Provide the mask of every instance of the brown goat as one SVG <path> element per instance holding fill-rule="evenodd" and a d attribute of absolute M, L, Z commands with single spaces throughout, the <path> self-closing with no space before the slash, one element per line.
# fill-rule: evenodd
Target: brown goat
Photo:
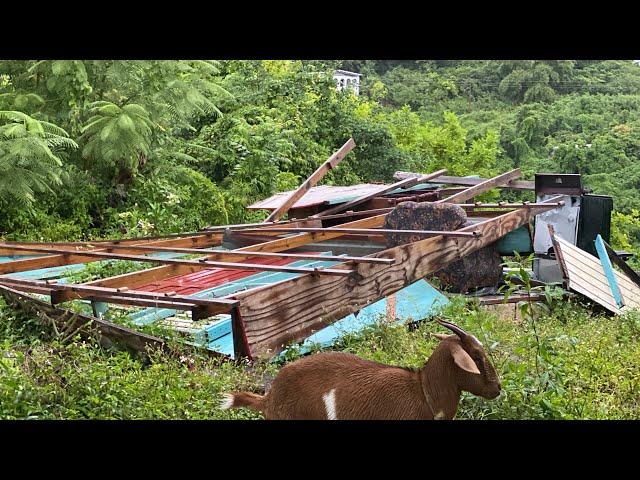
<path fill-rule="evenodd" d="M 441 341 L 423 367 L 419 370 L 386 365 L 360 358 L 356 355 L 337 352 L 312 355 L 296 361 L 282 368 L 267 394 L 263 396 L 248 392 L 226 394 L 221 409 L 246 407 L 263 413 L 266 419 L 321 419 L 404 420 L 454 419 L 462 390 L 491 400 L 500 394 L 500 384 L 495 369 L 489 361 L 481 343 L 473 336 L 454 324 L 438 320 L 441 325 L 453 331 L 455 335 L 435 334 Z"/>

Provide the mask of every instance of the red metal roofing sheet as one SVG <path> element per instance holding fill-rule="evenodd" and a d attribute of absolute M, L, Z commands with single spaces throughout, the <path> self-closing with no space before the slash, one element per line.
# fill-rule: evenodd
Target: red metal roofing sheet
<path fill-rule="evenodd" d="M 173 291 L 181 295 L 189 295 L 194 293 L 221 285 L 228 282 L 237 280 L 259 272 L 252 270 L 244 270 L 216 268 L 206 269 L 187 274 L 171 277 L 144 285 L 136 288 L 142 291 L 155 292 L 168 292 Z M 293 262 L 291 258 L 256 258 L 238 263 L 248 263 L 266 265 L 285 265 Z"/>

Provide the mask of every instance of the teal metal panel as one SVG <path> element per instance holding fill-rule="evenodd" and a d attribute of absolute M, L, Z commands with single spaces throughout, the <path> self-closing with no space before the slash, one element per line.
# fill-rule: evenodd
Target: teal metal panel
<path fill-rule="evenodd" d="M 515 252 L 522 254 L 527 254 L 533 252 L 533 246 L 529 231 L 526 225 L 524 225 L 512 231 L 497 241 L 497 246 L 498 250 L 501 255 L 511 255 Z"/>
<path fill-rule="evenodd" d="M 421 319 L 432 315 L 435 311 L 449 302 L 448 298 L 423 279 L 396 293 L 396 317 L 404 323 Z M 387 313 L 387 299 L 385 298 L 362 309 L 357 316 L 352 314 L 320 330 L 306 339 L 299 348 L 302 352 L 306 352 L 315 346 L 327 347 L 346 334 L 356 332 L 375 323 Z M 234 357 L 233 340 L 231 329 L 231 318 L 215 323 L 207 348 Z M 194 344 L 203 344 L 201 335 Z M 229 332 L 215 339 L 213 337 L 225 331 Z M 284 355 L 287 349 L 279 355 Z"/>
<path fill-rule="evenodd" d="M 447 297 L 424 280 L 420 280 L 396 293 L 396 317 L 404 323 L 419 320 L 430 316 L 439 308 L 449 303 Z M 303 352 L 307 352 L 314 346 L 328 347 L 345 334 L 357 332 L 370 325 L 374 324 L 380 319 L 385 317 L 387 312 L 387 299 L 385 298 L 364 308 L 356 315 L 352 314 L 317 332 L 306 339 L 300 347 Z M 285 351 L 280 354 L 284 355 Z"/>
<path fill-rule="evenodd" d="M 40 257 L 45 255 L 11 255 L 9 256 L 0 256 L 0 262 L 5 262 L 9 261 L 20 260 Z"/>
<path fill-rule="evenodd" d="M 93 315 L 99 318 L 103 316 L 108 310 L 108 304 L 104 302 L 100 301 L 91 301 L 92 311 L 93 311 Z"/>
<path fill-rule="evenodd" d="M 607 279 L 613 296 L 619 309 L 625 305 L 617 282 L 611 262 L 600 234 L 598 234 L 595 241 L 595 246 Z"/>

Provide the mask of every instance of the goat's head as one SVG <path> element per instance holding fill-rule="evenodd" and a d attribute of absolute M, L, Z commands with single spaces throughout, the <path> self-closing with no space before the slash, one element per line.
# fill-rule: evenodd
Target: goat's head
<path fill-rule="evenodd" d="M 435 334 L 436 337 L 443 341 L 442 346 L 449 348 L 456 372 L 456 379 L 461 390 L 468 391 L 475 395 L 490 399 L 496 398 L 500 394 L 501 386 L 497 374 L 482 345 L 476 337 L 466 332 L 455 324 L 437 319 L 438 323 L 444 327 L 454 332 L 454 335 Z"/>

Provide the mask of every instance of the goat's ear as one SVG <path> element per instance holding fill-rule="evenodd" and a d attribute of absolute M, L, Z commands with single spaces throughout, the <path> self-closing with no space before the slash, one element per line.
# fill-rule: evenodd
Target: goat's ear
<path fill-rule="evenodd" d="M 468 353 L 456 342 L 452 346 L 452 353 L 454 360 L 455 364 L 462 369 L 468 372 L 476 374 L 481 374 L 476 364 Z"/>
<path fill-rule="evenodd" d="M 445 340 L 445 339 L 450 337 L 450 335 L 443 334 L 439 333 L 432 333 L 432 335 L 440 340 Z"/>

